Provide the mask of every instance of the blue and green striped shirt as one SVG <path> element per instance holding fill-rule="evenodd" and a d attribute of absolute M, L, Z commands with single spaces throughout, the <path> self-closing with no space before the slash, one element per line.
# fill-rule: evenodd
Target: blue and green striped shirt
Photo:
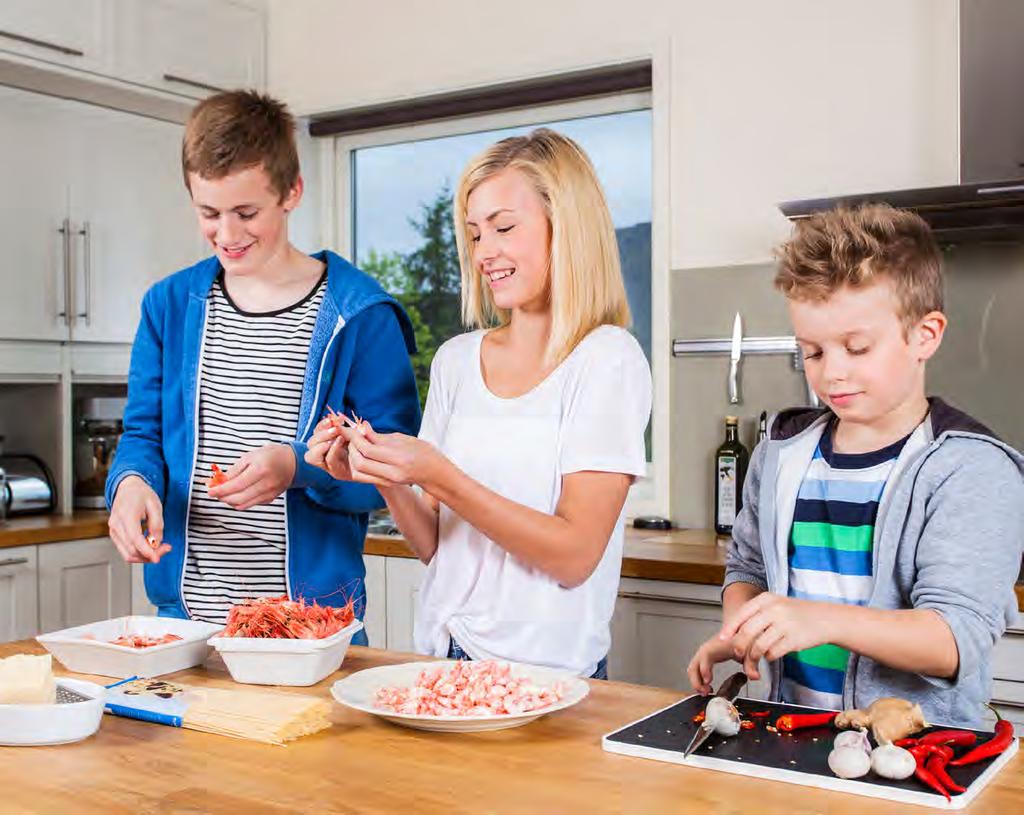
<path fill-rule="evenodd" d="M 859 454 L 840 454 L 833 451 L 833 424 L 824 432 L 799 489 L 789 543 L 789 596 L 806 599 L 851 605 L 867 605 L 873 582 L 873 537 L 878 508 L 886 483 L 909 436 L 880 450 Z M 785 655 L 783 659 L 782 696 L 786 702 L 830 709 L 840 709 L 849 652 L 835 645 L 826 644 Z"/>

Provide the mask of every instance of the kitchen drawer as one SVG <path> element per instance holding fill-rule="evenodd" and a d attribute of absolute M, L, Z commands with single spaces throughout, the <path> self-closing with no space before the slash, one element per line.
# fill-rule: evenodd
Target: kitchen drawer
<path fill-rule="evenodd" d="M 995 679 L 1024 683 L 1024 633 L 1018 633 L 1009 630 L 994 647 L 991 658 L 992 674 Z"/>
<path fill-rule="evenodd" d="M 20 546 L 0 549 L 0 642 L 25 639 L 39 634 L 38 601 L 36 572 L 37 568 L 37 546 Z"/>

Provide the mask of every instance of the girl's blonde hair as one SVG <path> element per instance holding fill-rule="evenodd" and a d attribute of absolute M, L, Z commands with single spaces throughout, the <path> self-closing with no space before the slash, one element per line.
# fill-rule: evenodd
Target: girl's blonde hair
<path fill-rule="evenodd" d="M 512 313 L 496 306 L 491 292 L 472 262 L 472 243 L 466 221 L 469 196 L 481 183 L 505 169 L 517 169 L 529 179 L 544 203 L 551 230 L 550 255 L 550 292 L 552 324 L 546 355 L 549 365 L 561 362 L 591 330 L 605 323 L 627 328 L 631 320 L 620 264 L 617 240 L 605 197 L 590 160 L 579 146 L 569 138 L 543 127 L 523 136 L 502 139 L 469 162 L 460 179 L 455 196 L 454 219 L 461 268 L 463 320 L 470 328 L 508 324 Z"/>

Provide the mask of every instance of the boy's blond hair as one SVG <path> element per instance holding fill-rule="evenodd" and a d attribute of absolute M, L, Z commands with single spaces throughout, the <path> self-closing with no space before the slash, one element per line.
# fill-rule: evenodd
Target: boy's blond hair
<path fill-rule="evenodd" d="M 552 365 L 561 362 L 591 330 L 606 323 L 624 327 L 630 325 L 630 313 L 623 281 L 615 231 L 600 183 L 588 157 L 574 141 L 549 129 L 540 127 L 527 135 L 501 140 L 470 161 L 460 179 L 455 196 L 454 219 L 461 267 L 463 319 L 468 326 L 483 327 L 510 322 L 510 312 L 496 306 L 491 292 L 472 263 L 472 243 L 466 220 L 469 196 L 481 183 L 505 169 L 513 168 L 525 174 L 543 200 L 551 230 L 550 263 L 551 276 L 550 289 L 552 325 L 545 359 Z"/>
<path fill-rule="evenodd" d="M 858 288 L 882 279 L 890 281 L 898 303 L 898 315 L 906 331 L 928 313 L 943 310 L 943 282 L 940 250 L 927 223 L 919 215 L 884 204 L 867 204 L 854 208 L 841 208 L 816 214 L 797 222 L 792 237 L 775 251 L 779 264 L 774 285 L 792 300 L 823 300 L 844 286 Z"/>
<path fill-rule="evenodd" d="M 190 190 L 189 177 L 191 172 L 207 179 L 220 179 L 234 172 L 256 166 L 262 166 L 269 177 L 272 187 L 283 200 L 299 179 L 299 163 L 295 137 L 295 121 L 285 105 L 269 96 L 250 90 L 234 90 L 216 94 L 200 102 L 192 111 L 186 124 L 182 147 L 182 167 L 186 187 Z"/>

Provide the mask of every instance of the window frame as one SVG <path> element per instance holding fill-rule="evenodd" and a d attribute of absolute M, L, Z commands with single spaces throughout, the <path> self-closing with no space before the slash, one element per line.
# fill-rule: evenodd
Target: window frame
<path fill-rule="evenodd" d="M 355 226 L 354 189 L 354 152 L 364 148 L 513 127 L 540 125 L 563 120 L 649 109 L 652 115 L 652 177 L 651 360 L 653 384 L 652 451 L 645 478 L 638 480 L 630 491 L 625 508 L 627 516 L 654 514 L 669 517 L 670 427 L 669 421 L 671 344 L 670 335 L 670 296 L 668 226 L 667 112 L 654 103 L 656 84 L 654 89 L 531 107 L 345 134 L 323 139 L 320 146 L 325 180 L 321 210 L 324 214 L 322 228 L 326 244 L 335 246 L 342 255 L 351 258 Z"/>

